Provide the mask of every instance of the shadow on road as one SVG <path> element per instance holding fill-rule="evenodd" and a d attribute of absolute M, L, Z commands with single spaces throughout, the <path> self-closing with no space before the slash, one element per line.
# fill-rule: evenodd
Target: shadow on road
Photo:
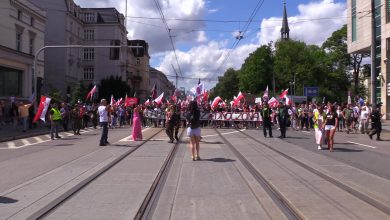
<path fill-rule="evenodd" d="M 201 159 L 201 161 L 205 161 L 218 162 L 232 162 L 236 161 L 231 159 L 225 158 L 211 158 L 209 159 Z"/>
<path fill-rule="evenodd" d="M 0 204 L 4 204 L 15 203 L 19 201 L 8 197 L 4 197 L 0 196 Z"/>
<path fill-rule="evenodd" d="M 334 147 L 333 150 L 337 152 L 361 152 L 366 151 L 362 149 L 356 150 L 358 149 L 353 149 L 338 147 Z"/>
<path fill-rule="evenodd" d="M 217 141 L 199 141 L 206 144 L 223 144 L 223 142 Z"/>

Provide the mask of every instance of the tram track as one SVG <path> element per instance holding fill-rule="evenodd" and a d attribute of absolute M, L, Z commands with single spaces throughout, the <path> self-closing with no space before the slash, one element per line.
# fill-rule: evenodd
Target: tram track
<path fill-rule="evenodd" d="M 273 147 L 268 143 L 262 141 L 242 131 L 238 131 L 246 137 L 262 146 L 263 146 L 272 151 L 276 153 L 286 159 L 292 162 L 300 167 L 321 178 L 358 199 L 388 215 L 390 215 L 390 207 L 380 201 L 376 200 L 376 199 L 369 196 L 340 181 L 335 178 L 328 175 L 308 165 L 285 153 Z M 234 146 L 230 144 L 226 144 L 231 148 L 234 153 L 238 152 L 237 157 L 244 157 Z M 254 168 L 247 159 L 244 158 L 244 163 L 249 163 L 250 169 Z M 254 150 L 259 151 L 258 148 L 253 147 Z M 222 139 L 226 139 L 223 136 Z"/>
<path fill-rule="evenodd" d="M 96 179 L 102 175 L 106 173 L 112 168 L 118 164 L 124 159 L 135 152 L 140 148 L 162 132 L 165 130 L 163 129 L 159 129 L 158 131 L 153 134 L 141 143 L 125 153 L 121 155 L 106 167 L 102 169 L 97 173 L 86 180 L 82 182 L 82 184 L 73 189 L 64 196 L 56 200 L 49 205 L 51 206 L 46 206 L 38 211 L 34 213 L 32 213 L 28 219 L 43 219 L 49 215 L 57 209 L 68 200 L 72 199 L 73 196 L 80 192 Z"/>
<path fill-rule="evenodd" d="M 284 215 L 289 219 L 293 219 L 296 220 L 300 219 L 304 219 L 304 218 L 299 211 L 295 209 L 293 205 L 270 183 L 251 163 L 248 159 L 246 159 L 244 155 L 240 152 L 216 129 L 214 129 L 219 136 L 223 141 L 229 148 L 233 154 L 237 157 L 242 164 L 249 172 L 253 177 L 262 187 L 267 193 L 274 202 L 279 208 Z"/>
<path fill-rule="evenodd" d="M 176 142 L 170 151 L 167 157 L 158 173 L 143 202 L 134 218 L 135 220 L 148 219 L 152 219 L 153 215 L 158 203 L 161 193 L 163 189 L 174 160 L 176 154 L 181 143 L 180 142 Z M 181 141 L 185 129 L 182 129 L 179 138 Z"/>

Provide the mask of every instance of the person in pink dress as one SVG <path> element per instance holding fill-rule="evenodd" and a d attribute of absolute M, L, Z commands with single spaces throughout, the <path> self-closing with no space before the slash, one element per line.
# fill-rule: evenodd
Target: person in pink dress
<path fill-rule="evenodd" d="M 132 137 L 133 141 L 138 141 L 142 140 L 142 134 L 141 119 L 140 115 L 142 111 L 142 110 L 141 106 L 136 106 L 138 107 L 134 108 L 133 118 L 133 122 Z"/>

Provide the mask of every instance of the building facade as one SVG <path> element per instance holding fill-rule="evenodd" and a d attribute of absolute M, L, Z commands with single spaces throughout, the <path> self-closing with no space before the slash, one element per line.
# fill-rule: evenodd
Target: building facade
<path fill-rule="evenodd" d="M 112 76 L 119 76 L 126 81 L 127 53 L 127 33 L 124 23 L 124 16 L 114 8 L 82 8 L 75 4 L 73 0 L 41 0 L 36 3 L 46 10 L 47 22 L 47 26 L 45 34 L 45 45 L 80 45 L 83 47 L 66 48 L 51 48 L 45 49 L 45 55 L 46 63 L 45 67 L 44 90 L 47 92 L 55 89 L 60 92 L 63 97 L 69 97 L 73 86 L 77 83 L 81 81 L 85 84 L 99 84 L 100 80 Z M 101 47 L 102 46 L 124 46 L 121 48 Z"/>
<path fill-rule="evenodd" d="M 169 98 L 173 93 L 175 89 L 175 87 L 172 82 L 168 80 L 167 76 L 162 72 L 154 68 L 150 68 L 150 89 L 151 91 L 155 84 L 157 88 L 157 94 L 160 95 L 163 91 L 164 93 L 165 98 Z"/>
<path fill-rule="evenodd" d="M 38 49 L 44 46 L 44 33 L 46 20 L 46 16 L 45 12 L 31 1 L 27 0 L 2 0 L 0 3 L 0 88 L 0 99 L 8 99 L 11 97 L 26 99 L 32 95 L 34 90 L 33 85 L 34 79 L 33 66 L 34 58 L 36 62 L 36 76 L 40 77 L 44 77 L 44 55 L 42 54 L 35 59 L 35 54 Z"/>
<path fill-rule="evenodd" d="M 127 43 L 129 47 L 128 49 L 128 53 L 126 77 L 128 83 L 130 87 L 133 91 L 136 97 L 143 101 L 149 97 L 150 93 L 150 67 L 149 62 L 150 58 L 148 50 L 149 47 L 147 42 L 143 40 L 128 40 Z"/>
<path fill-rule="evenodd" d="M 375 71 L 370 74 L 375 74 L 374 90 L 369 87 L 369 91 L 375 91 L 376 100 L 368 100 L 371 102 L 376 103 L 383 102 L 382 111 L 385 115 L 385 119 L 390 119 L 390 91 L 387 91 L 390 86 L 390 62 L 387 61 L 390 56 L 390 0 L 374 0 L 375 19 L 375 39 L 373 43 L 375 44 L 375 54 L 371 54 L 371 56 L 375 61 Z M 348 21 L 347 25 L 348 33 L 348 53 L 361 53 L 370 54 L 371 52 L 372 33 L 371 29 L 372 27 L 371 0 L 347 0 Z"/>

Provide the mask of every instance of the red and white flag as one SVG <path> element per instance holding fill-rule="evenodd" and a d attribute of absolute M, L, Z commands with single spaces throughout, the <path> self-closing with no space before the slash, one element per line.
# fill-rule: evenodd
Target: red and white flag
<path fill-rule="evenodd" d="M 265 91 L 264 90 L 263 99 L 267 101 L 268 101 L 269 97 L 268 86 L 268 84 Z"/>
<path fill-rule="evenodd" d="M 215 98 L 212 103 L 211 106 L 212 109 L 214 110 L 218 105 L 221 100 L 222 102 L 222 99 L 218 96 L 216 97 Z"/>
<path fill-rule="evenodd" d="M 45 96 L 41 96 L 41 97 L 38 109 L 35 116 L 33 120 L 34 123 L 40 119 L 45 122 L 45 118 L 48 108 L 50 104 L 51 98 Z"/>
<path fill-rule="evenodd" d="M 157 87 L 156 83 L 155 83 L 151 91 L 151 97 L 152 99 L 156 99 L 157 97 Z"/>
<path fill-rule="evenodd" d="M 112 94 L 111 96 L 110 105 L 113 106 L 117 103 L 116 102 Z"/>
<path fill-rule="evenodd" d="M 244 96 L 241 91 L 240 91 L 236 98 L 234 100 L 234 105 L 237 105 L 239 103 L 242 98 L 244 98 Z"/>
<path fill-rule="evenodd" d="M 96 91 L 97 87 L 96 89 L 96 84 L 87 95 L 86 98 L 86 100 L 90 99 L 92 101 L 93 96 Z"/>
<path fill-rule="evenodd" d="M 207 103 L 208 101 L 209 95 L 207 89 L 203 94 L 203 102 Z"/>
<path fill-rule="evenodd" d="M 278 102 L 273 96 L 268 102 L 268 103 L 270 107 L 274 107 Z"/>
<path fill-rule="evenodd" d="M 116 103 L 116 106 L 120 106 L 122 104 L 123 100 L 121 97 Z"/>
<path fill-rule="evenodd" d="M 146 106 L 150 105 L 150 100 L 148 98 L 144 104 Z"/>
<path fill-rule="evenodd" d="M 162 100 L 164 96 L 164 91 L 162 94 L 155 99 L 153 101 L 157 103 L 157 104 L 161 104 L 162 102 Z"/>
<path fill-rule="evenodd" d="M 280 94 L 279 99 L 287 98 L 284 96 L 287 96 L 288 93 L 288 89 L 285 90 Z"/>

